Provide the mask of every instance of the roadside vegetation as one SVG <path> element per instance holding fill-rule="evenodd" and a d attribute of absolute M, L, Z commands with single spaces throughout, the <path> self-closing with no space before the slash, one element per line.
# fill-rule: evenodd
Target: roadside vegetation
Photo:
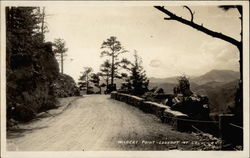
<path fill-rule="evenodd" d="M 45 34 L 48 30 L 45 24 L 45 9 L 38 7 L 6 7 L 6 58 L 7 100 L 7 125 L 8 127 L 12 126 L 14 121 L 28 121 L 34 118 L 37 113 L 56 107 L 57 103 L 56 97 L 63 97 L 75 95 L 77 94 L 77 88 L 75 82 L 70 76 L 60 73 L 59 72 L 59 65 L 55 56 L 66 52 L 65 44 L 61 40 L 54 43 L 52 42 L 48 42 L 44 40 Z"/>

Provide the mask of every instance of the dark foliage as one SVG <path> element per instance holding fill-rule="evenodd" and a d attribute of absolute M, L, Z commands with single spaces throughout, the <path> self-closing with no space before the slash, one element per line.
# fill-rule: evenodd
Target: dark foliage
<path fill-rule="evenodd" d="M 106 91 L 107 91 L 109 83 L 109 82 L 111 75 L 111 64 L 109 60 L 105 60 L 103 64 L 101 64 L 100 69 L 100 75 L 106 82 L 105 87 L 106 85 Z M 104 85 L 103 86 L 104 88 Z"/>
<path fill-rule="evenodd" d="M 174 94 L 178 94 L 179 93 L 183 94 L 185 96 L 189 96 L 193 94 L 191 90 L 190 89 L 190 84 L 188 78 L 185 76 L 180 76 L 178 79 L 178 85 L 176 87 L 175 86 L 173 90 Z"/>
<path fill-rule="evenodd" d="M 92 94 L 93 92 L 92 88 L 89 85 L 90 79 L 90 75 L 93 70 L 91 67 L 84 67 L 84 72 L 82 72 L 82 74 L 79 79 L 78 86 L 79 84 L 79 89 L 82 90 L 86 90 L 87 95 L 88 94 Z"/>
<path fill-rule="evenodd" d="M 94 86 L 98 88 L 100 90 L 96 93 L 100 94 L 102 93 L 101 90 L 100 79 L 101 73 L 92 73 L 90 76 L 90 82 L 94 84 Z"/>
<path fill-rule="evenodd" d="M 202 120 L 203 119 L 208 120 L 209 118 L 210 109 L 209 108 L 209 101 L 207 97 L 205 96 L 196 95 L 196 94 L 191 91 L 190 86 L 189 79 L 185 76 L 180 76 L 178 79 L 178 84 L 173 90 L 174 95 L 171 97 L 167 99 L 166 104 L 172 107 L 171 108 L 171 109 L 180 111 L 184 113 L 189 115 L 191 118 L 196 119 Z"/>
<path fill-rule="evenodd" d="M 56 100 L 55 99 L 53 89 L 53 81 L 57 79 L 59 70 L 57 62 L 52 51 L 52 44 L 48 42 L 46 43 L 43 42 L 43 35 L 41 32 L 41 13 L 39 12 L 39 8 L 33 7 L 6 7 L 6 67 L 7 89 L 7 120 L 12 118 L 21 121 L 27 121 L 33 118 L 38 111 L 49 109 L 55 107 Z"/>
<path fill-rule="evenodd" d="M 75 96 L 79 96 L 80 94 L 78 87 L 77 87 L 75 82 L 73 78 L 68 75 L 64 74 L 59 74 L 59 76 L 56 81 L 55 81 L 53 85 L 55 87 L 53 87 L 55 94 L 56 97 L 61 97 L 59 98 L 66 97 Z"/>
<path fill-rule="evenodd" d="M 127 64 L 126 69 L 130 71 L 130 74 L 127 79 L 127 83 L 123 85 L 122 89 L 127 89 L 128 92 L 134 95 L 138 95 L 138 96 L 142 95 L 146 92 L 148 91 L 148 87 L 149 81 L 147 77 L 146 76 L 145 70 L 143 69 L 142 62 L 141 58 L 135 52 L 134 56 L 135 60 L 134 63 L 130 63 L 131 67 L 130 68 Z"/>

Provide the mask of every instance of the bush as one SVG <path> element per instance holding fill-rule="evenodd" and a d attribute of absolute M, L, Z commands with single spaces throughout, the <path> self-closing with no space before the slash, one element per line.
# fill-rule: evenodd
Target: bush
<path fill-rule="evenodd" d="M 68 75 L 64 74 L 59 74 L 59 76 L 56 81 L 55 80 L 53 87 L 54 85 L 55 96 L 58 97 L 66 97 L 78 95 L 79 97 L 80 93 L 73 78 Z"/>

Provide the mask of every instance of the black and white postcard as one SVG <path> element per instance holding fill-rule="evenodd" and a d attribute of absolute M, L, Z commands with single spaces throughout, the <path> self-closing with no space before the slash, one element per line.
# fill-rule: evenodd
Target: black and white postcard
<path fill-rule="evenodd" d="M 249 2 L 245 1 L 1 1 L 1 156 L 5 158 L 24 157 L 200 157 L 249 157 Z"/>

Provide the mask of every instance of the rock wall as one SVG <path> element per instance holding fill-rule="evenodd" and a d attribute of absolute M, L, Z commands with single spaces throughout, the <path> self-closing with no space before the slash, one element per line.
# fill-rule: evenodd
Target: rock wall
<path fill-rule="evenodd" d="M 147 113 L 149 113 L 153 114 L 159 118 L 163 122 L 168 123 L 173 126 L 173 128 L 179 131 L 186 131 L 190 130 L 190 124 L 182 120 L 188 120 L 190 119 L 188 115 L 185 114 L 178 111 L 171 110 L 170 107 L 162 104 L 159 104 L 155 102 L 146 101 L 145 99 L 135 96 L 127 94 L 121 93 L 117 93 L 116 91 L 112 91 L 114 92 L 111 92 L 111 98 L 117 100 L 124 102 L 128 104 L 136 107 Z"/>

